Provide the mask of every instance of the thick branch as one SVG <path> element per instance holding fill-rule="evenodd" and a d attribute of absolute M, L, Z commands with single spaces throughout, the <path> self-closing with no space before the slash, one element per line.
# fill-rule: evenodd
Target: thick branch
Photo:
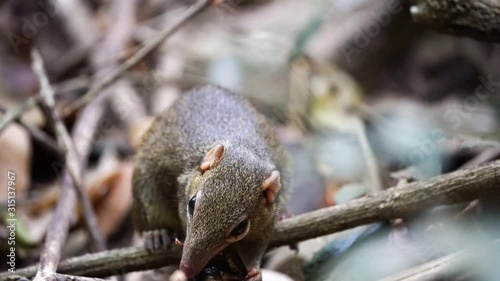
<path fill-rule="evenodd" d="M 401 187 L 388 189 L 345 204 L 315 211 L 283 221 L 276 230 L 271 245 L 280 246 L 327 234 L 365 224 L 402 217 L 434 206 L 466 202 L 486 195 L 492 192 L 500 192 L 500 161 L 496 161 L 474 169 L 463 170 L 437 177 L 425 182 L 415 182 Z"/>
<path fill-rule="evenodd" d="M 393 188 L 352 201 L 346 204 L 322 209 L 284 220 L 278 223 L 269 247 L 282 246 L 370 223 L 403 217 L 436 206 L 465 202 L 495 194 L 500 194 L 500 160 L 477 168 L 460 170 L 452 173 L 440 176 L 424 182 L 417 182 L 400 187 Z M 125 248 L 121 249 L 87 255 L 68 259 L 60 264 L 58 271 L 62 273 L 88 276 L 103 277 L 120 273 L 157 268 L 161 266 L 178 263 L 180 258 L 180 249 L 162 252 L 152 255 L 142 248 Z M 24 275 L 30 277 L 35 273 L 35 266 L 19 270 L 17 274 Z M 0 279 L 6 277 L 9 273 L 1 273 Z"/>
<path fill-rule="evenodd" d="M 434 30 L 455 35 L 471 37 L 480 40 L 492 42 L 500 42 L 500 2 L 496 0 L 419 0 L 409 9 L 415 22 L 423 24 Z"/>
<path fill-rule="evenodd" d="M 58 272 L 64 274 L 73 274 L 71 275 L 102 277 L 149 269 L 158 268 L 166 265 L 178 263 L 180 259 L 181 252 L 179 248 L 173 250 L 160 252 L 152 256 L 146 249 L 138 247 L 130 247 L 102 252 L 94 253 L 68 259 L 59 263 Z M 23 269 L 16 270 L 16 276 L 22 276 L 30 278 L 36 274 L 37 266 L 31 266 Z M 0 281 L 5 279 L 12 274 L 10 272 L 0 273 Z"/>

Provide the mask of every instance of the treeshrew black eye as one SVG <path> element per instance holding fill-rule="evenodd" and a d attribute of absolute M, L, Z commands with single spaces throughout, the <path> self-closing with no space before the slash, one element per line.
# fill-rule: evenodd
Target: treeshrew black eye
<path fill-rule="evenodd" d="M 191 216 L 193 215 L 196 202 L 196 195 L 194 196 L 190 199 L 188 203 L 188 207 L 189 215 Z"/>
<path fill-rule="evenodd" d="M 232 236 L 238 236 L 242 234 L 246 231 L 248 224 L 248 220 L 244 220 L 241 222 L 232 230 L 231 235 Z"/>

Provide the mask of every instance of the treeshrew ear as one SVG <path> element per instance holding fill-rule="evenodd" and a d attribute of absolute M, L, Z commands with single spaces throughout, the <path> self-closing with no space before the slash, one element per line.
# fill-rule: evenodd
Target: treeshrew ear
<path fill-rule="evenodd" d="M 207 152 L 200 166 L 201 170 L 204 172 L 212 168 L 219 162 L 223 155 L 224 151 L 224 147 L 222 144 L 218 144 Z"/>
<path fill-rule="evenodd" d="M 275 202 L 276 197 L 279 191 L 281 186 L 280 179 L 280 175 L 279 171 L 275 170 L 274 170 L 268 178 L 266 178 L 263 184 L 263 194 L 265 199 L 266 199 L 264 203 L 265 205 L 269 205 Z"/>

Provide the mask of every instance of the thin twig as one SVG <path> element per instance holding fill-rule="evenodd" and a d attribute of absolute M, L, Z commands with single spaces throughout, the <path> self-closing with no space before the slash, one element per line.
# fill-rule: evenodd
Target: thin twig
<path fill-rule="evenodd" d="M 435 206 L 468 202 L 481 197 L 500 195 L 500 161 L 496 161 L 483 166 L 465 170 L 460 170 L 422 182 L 416 182 L 400 187 L 396 187 L 351 201 L 345 204 L 322 209 L 287 219 L 277 223 L 270 245 L 271 248 L 290 244 L 371 223 L 403 217 L 423 211 Z M 88 276 L 103 277 L 119 273 L 125 273 L 133 271 L 152 269 L 180 262 L 181 248 L 161 251 L 153 255 L 143 248 L 139 247 L 131 247 L 71 258 L 61 263 L 58 271 L 62 273 Z M 16 273 L 30 278 L 37 271 L 34 266 L 16 271 Z M 8 272 L 0 273 L 0 279 L 8 276 Z"/>
<path fill-rule="evenodd" d="M 54 91 L 50 85 L 49 81 L 45 72 L 42 59 L 38 51 L 33 50 L 32 55 L 33 65 L 33 69 L 39 80 L 40 84 L 40 90 L 41 102 L 48 108 L 51 113 L 51 118 L 54 125 L 57 138 L 61 146 L 64 147 L 66 161 L 65 163 L 68 171 L 71 176 L 73 182 L 72 187 L 76 190 L 83 212 L 83 216 L 87 231 L 90 237 L 91 243 L 95 251 L 101 251 L 106 250 L 105 241 L 100 232 L 95 214 L 91 203 L 86 193 L 83 189 L 82 178 L 82 171 L 81 160 L 77 153 L 72 140 L 61 119 L 59 112 L 56 107 L 54 97 Z"/>
<path fill-rule="evenodd" d="M 107 279 L 96 278 L 92 278 L 79 276 L 69 275 L 59 274 L 57 273 L 53 275 L 55 277 L 57 281 L 104 281 Z"/>
<path fill-rule="evenodd" d="M 450 264 L 459 259 L 463 255 L 464 251 L 460 251 L 460 252 L 448 255 L 432 261 L 393 275 L 380 280 L 381 281 L 410 281 L 425 280 L 429 281 L 438 280 L 443 277 L 450 274 L 449 270 Z M 454 280 L 445 278 L 444 280 Z"/>
<path fill-rule="evenodd" d="M 162 30 L 153 38 L 149 41 L 132 56 L 120 65 L 113 71 L 95 83 L 86 94 L 65 108 L 63 112 L 64 116 L 68 115 L 93 99 L 105 88 L 113 83 L 124 73 L 142 60 L 164 42 L 167 38 L 173 34 L 187 22 L 194 17 L 217 1 L 211 0 L 199 0 L 187 9 L 174 24 Z"/>
<path fill-rule="evenodd" d="M 90 77 L 87 76 L 89 75 L 84 75 L 80 76 L 76 76 L 78 77 L 68 79 L 62 82 L 57 84 L 53 84 L 53 87 L 56 92 L 56 96 L 59 94 L 63 93 L 67 93 L 82 90 L 84 90 L 88 88 L 92 81 Z"/>
<path fill-rule="evenodd" d="M 0 121 L 0 135 L 4 130 L 9 124 L 17 119 L 19 119 L 22 114 L 31 109 L 37 105 L 37 98 L 35 97 L 31 97 L 19 107 L 11 110 L 9 110 L 3 115 L 1 120 Z"/>
<path fill-rule="evenodd" d="M 466 261 L 472 256 L 474 256 L 474 252 L 479 249 L 470 249 L 468 250 L 463 250 L 459 252 L 447 255 L 438 259 L 426 263 L 382 279 L 379 281 L 422 281 L 445 280 L 455 280 L 464 272 L 460 270 L 471 263 Z M 497 240 L 490 245 L 488 245 L 488 249 L 496 249 L 496 251 L 500 250 L 500 240 Z M 484 254 L 484 248 L 480 251 Z"/>
<path fill-rule="evenodd" d="M 53 138 L 43 131 L 37 128 L 31 126 L 27 124 L 18 118 L 18 119 L 13 120 L 17 123 L 29 133 L 34 140 L 45 148 L 50 152 L 59 157 L 63 157 L 63 153 Z M 8 110 L 0 104 L 0 112 L 4 113 Z"/>
<path fill-rule="evenodd" d="M 368 183 L 370 183 L 370 192 L 377 192 L 383 190 L 383 184 L 380 171 L 379 164 L 366 134 L 366 129 L 362 119 L 358 116 L 354 116 L 354 122 L 355 126 L 354 131 L 358 140 L 364 160 L 365 166 L 367 173 Z"/>
<path fill-rule="evenodd" d="M 498 158 L 500 154 L 500 148 L 498 147 L 492 147 L 483 151 L 475 157 L 470 160 L 462 165 L 459 169 L 471 168 L 477 166 L 486 162 L 494 160 L 497 156 Z"/>
<path fill-rule="evenodd" d="M 489 148 L 491 147 L 500 148 L 500 142 L 496 140 L 480 138 L 480 137 L 471 136 L 462 134 L 458 134 L 458 135 L 451 136 L 452 139 L 457 141 L 461 143 L 461 147 L 468 148 L 484 147 Z"/>

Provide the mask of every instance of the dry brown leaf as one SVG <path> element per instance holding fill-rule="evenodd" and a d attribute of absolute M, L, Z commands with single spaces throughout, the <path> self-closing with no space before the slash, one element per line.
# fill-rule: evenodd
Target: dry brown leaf
<path fill-rule="evenodd" d="M 0 136 L 0 184 L 2 191 L 0 194 L 0 200 L 5 203 L 7 198 L 8 176 L 9 171 L 15 175 L 12 186 L 15 188 L 15 194 L 16 198 L 23 198 L 25 195 L 30 184 L 31 157 L 32 151 L 30 138 L 27 132 L 17 124 L 10 124 Z M 9 178 L 13 178 L 11 173 Z"/>
<path fill-rule="evenodd" d="M 54 184 L 49 187 L 44 189 L 44 190 L 40 195 L 36 196 L 36 199 L 28 206 L 27 213 L 31 216 L 37 217 L 49 210 L 53 209 L 57 201 L 59 194 L 59 184 Z"/>
<path fill-rule="evenodd" d="M 129 162 L 120 165 L 120 167 L 116 177 L 114 177 L 106 197 L 104 199 L 97 207 L 96 212 L 100 229 L 103 234 L 107 237 L 115 231 L 127 216 L 132 206 L 132 198 L 131 187 L 133 168 L 133 163 Z"/>
<path fill-rule="evenodd" d="M 57 202 L 59 195 L 59 184 L 46 188 L 44 192 L 29 205 L 28 214 L 32 216 L 38 216 L 54 208 Z M 94 181 L 86 186 L 85 189 L 87 191 L 87 195 L 94 206 L 98 204 L 104 198 L 108 191 L 109 187 L 118 175 L 118 171 L 109 171 L 108 173 L 100 175 L 99 179 Z M 78 211 L 79 217 L 81 214 L 80 209 Z"/>
<path fill-rule="evenodd" d="M 106 196 L 112 184 L 119 174 L 119 165 L 116 160 L 107 158 L 109 160 L 103 160 L 96 169 L 87 172 L 84 178 L 85 180 L 85 189 L 90 200 L 93 206 L 98 205 Z M 42 194 L 39 195 L 29 207 L 28 213 L 33 216 L 38 216 L 45 212 L 54 208 L 57 202 L 60 190 L 59 181 L 51 187 L 45 189 Z M 82 216 L 80 210 L 78 210 L 78 217 Z"/>

